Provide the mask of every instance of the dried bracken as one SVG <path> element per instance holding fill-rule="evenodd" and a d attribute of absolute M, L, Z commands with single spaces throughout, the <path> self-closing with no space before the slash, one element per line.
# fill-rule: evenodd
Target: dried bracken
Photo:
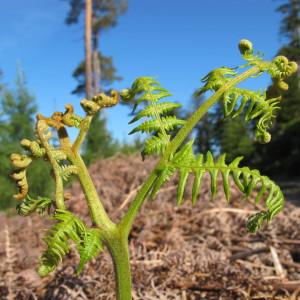
<path fill-rule="evenodd" d="M 241 193 L 236 189 L 232 190 L 232 204 L 229 208 L 221 188 L 213 202 L 209 201 L 210 195 L 208 178 L 204 178 L 201 200 L 192 208 L 188 203 L 191 199 L 190 188 L 184 196 L 187 203 L 178 208 L 174 208 L 177 177 L 161 190 L 156 201 L 148 203 L 142 210 L 137 219 L 130 237 L 131 264 L 133 269 L 134 299 L 243 299 L 291 299 L 300 284 L 299 244 L 300 228 L 300 209 L 289 203 L 278 219 L 256 234 L 245 234 L 245 223 L 247 216 L 257 209 L 254 204 L 240 202 Z M 45 233 L 32 231 L 26 220 L 15 217 L 10 218 L 0 215 L 1 224 L 7 222 L 15 243 L 23 245 L 13 265 L 14 277 L 14 290 L 19 300 L 28 299 L 58 300 L 63 299 L 91 299 L 102 300 L 115 299 L 112 266 L 109 256 L 105 253 L 91 262 L 78 278 L 73 272 L 79 261 L 73 250 L 63 265 L 53 276 L 41 280 L 34 270 L 43 245 L 40 240 Z M 91 166 L 90 172 L 99 193 L 102 197 L 106 208 L 111 215 L 125 201 L 129 204 L 134 195 L 131 191 L 141 184 L 145 176 L 157 161 L 149 157 L 145 162 L 137 155 L 128 157 L 120 156 L 100 161 Z M 88 212 L 82 199 L 83 195 L 77 182 L 69 191 L 73 195 L 67 204 L 78 215 L 87 220 Z M 285 274 L 284 279 L 277 275 L 270 247 L 275 249 Z M 1 270 L 0 278 L 5 278 L 5 251 L 0 251 Z M 0 285 L 0 299 L 7 299 L 7 282 L 2 281 Z M 44 228 L 48 226 L 40 217 L 34 216 L 32 221 L 35 225 Z M 3 226 L 0 230 L 1 243 L 6 241 Z M 127 199 L 127 194 L 131 194 L 131 198 Z M 133 177 L 133 170 L 137 171 Z M 120 219 L 120 214 L 115 219 Z"/>

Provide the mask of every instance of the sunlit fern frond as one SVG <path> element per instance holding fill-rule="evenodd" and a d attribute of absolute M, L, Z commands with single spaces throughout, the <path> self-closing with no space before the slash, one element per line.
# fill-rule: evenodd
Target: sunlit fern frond
<path fill-rule="evenodd" d="M 45 239 L 47 247 L 43 254 L 41 258 L 39 267 L 38 272 L 41 276 L 45 276 L 56 269 L 56 268 L 66 254 L 70 251 L 69 240 L 73 241 L 77 244 L 79 244 L 81 240 L 81 236 L 84 236 L 86 232 L 86 228 L 83 222 L 78 218 L 71 213 L 67 211 L 63 210 L 56 210 L 56 211 L 53 217 L 54 220 L 58 221 L 50 230 L 48 234 Z"/>
<path fill-rule="evenodd" d="M 33 198 L 28 195 L 27 196 L 21 203 L 17 205 L 17 211 L 19 215 L 23 216 L 27 216 L 32 213 L 36 211 L 38 213 L 42 215 L 47 211 L 49 212 L 50 209 L 52 204 L 52 200 L 48 198 L 44 197 L 39 197 L 36 199 Z"/>
<path fill-rule="evenodd" d="M 212 155 L 209 151 L 205 157 L 201 154 L 195 156 L 193 152 L 193 141 L 190 141 L 177 152 L 166 166 L 161 172 L 153 187 L 151 196 L 154 196 L 162 185 L 169 180 L 174 173 L 179 172 L 179 180 L 177 194 L 177 204 L 180 205 L 183 201 L 183 196 L 189 174 L 193 174 L 192 203 L 195 204 L 199 196 L 201 188 L 201 182 L 204 174 L 208 173 L 210 177 L 211 196 L 214 197 L 218 188 L 218 175 L 221 174 L 223 182 L 223 189 L 227 200 L 230 201 L 230 176 L 238 189 L 248 197 L 254 191 L 258 191 L 254 203 L 259 203 L 264 197 L 267 210 L 260 212 L 249 219 L 247 227 L 252 232 L 257 230 L 262 225 L 263 221 L 269 221 L 284 208 L 284 197 L 279 187 L 266 176 L 262 176 L 258 170 L 251 170 L 247 167 L 240 167 L 239 164 L 243 157 L 237 158 L 228 165 L 225 161 L 225 155 L 221 155 L 217 160 L 214 160 Z"/>
<path fill-rule="evenodd" d="M 103 249 L 103 245 L 101 241 L 100 236 L 101 233 L 99 229 L 95 228 L 89 228 L 91 229 L 87 229 L 85 233 L 77 247 L 78 250 L 80 255 L 80 260 L 79 264 L 77 268 L 77 273 L 80 273 L 84 267 L 85 264 L 90 260 L 98 255 Z"/>
<path fill-rule="evenodd" d="M 259 92 L 250 91 L 245 89 L 237 88 L 233 88 L 223 94 L 223 99 L 224 113 L 226 117 L 235 117 L 239 115 L 244 113 L 246 121 L 255 120 L 256 122 L 256 138 L 260 141 L 266 143 L 270 141 L 271 137 L 268 131 L 271 127 L 273 121 L 275 117 L 275 111 L 281 108 L 279 107 L 280 101 L 280 97 L 269 99 L 267 99 L 265 92 Z"/>
<path fill-rule="evenodd" d="M 199 96 L 208 91 L 217 91 L 217 90 L 228 82 L 238 74 L 235 70 L 234 68 L 221 67 L 214 70 L 210 72 L 200 80 L 205 83 L 204 86 L 197 90 L 195 93 L 196 96 Z"/>
<path fill-rule="evenodd" d="M 140 119 L 145 118 L 147 119 L 132 130 L 129 134 L 132 134 L 138 132 L 144 132 L 152 134 L 150 138 L 146 140 L 143 154 L 159 154 L 163 153 L 171 137 L 171 131 L 176 129 L 180 126 L 184 125 L 185 121 L 177 118 L 174 114 L 174 110 L 180 107 L 180 104 L 169 102 L 158 102 L 162 99 L 171 95 L 167 90 L 160 86 L 159 82 L 150 77 L 143 77 L 136 79 L 131 88 L 126 90 L 121 93 L 122 98 L 128 101 L 135 99 L 134 102 L 135 103 L 134 112 L 141 102 L 145 102 L 147 106 L 140 111 L 135 116 L 130 122 L 130 124 L 140 120 Z"/>
<path fill-rule="evenodd" d="M 271 137 L 268 131 L 270 128 L 275 115 L 276 110 L 280 109 L 279 105 L 280 103 L 280 97 L 268 99 L 265 92 L 257 91 L 253 91 L 235 87 L 226 90 L 222 96 L 222 100 L 224 109 L 224 115 L 227 117 L 235 117 L 239 115 L 245 115 L 245 121 L 256 120 L 256 138 L 261 142 L 267 143 L 270 141 Z M 202 89 L 200 89 L 198 93 L 203 93 L 209 90 L 216 91 L 229 80 L 234 76 L 234 71 L 230 72 L 230 68 L 227 72 L 225 67 L 214 71 L 207 75 L 204 79 L 206 83 Z"/>

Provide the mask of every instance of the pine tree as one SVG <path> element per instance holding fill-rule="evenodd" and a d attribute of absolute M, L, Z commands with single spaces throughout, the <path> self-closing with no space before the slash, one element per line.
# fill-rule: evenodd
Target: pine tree
<path fill-rule="evenodd" d="M 79 95 L 85 93 L 87 98 L 96 94 L 103 90 L 117 80 L 122 78 L 116 75 L 116 68 L 114 67 L 112 57 L 104 56 L 99 49 L 100 32 L 116 25 L 118 16 L 126 10 L 128 2 L 119 0 L 93 0 L 91 3 L 91 14 L 92 20 L 85 20 L 92 23 L 91 42 L 91 71 L 91 75 L 91 87 L 87 89 L 92 91 L 87 94 L 86 81 L 87 77 L 86 72 L 86 60 L 82 61 L 73 72 L 73 76 L 79 83 L 72 93 Z M 94 118 L 87 136 L 85 144 L 83 157 L 88 164 L 98 158 L 113 155 L 117 150 L 117 146 L 106 127 L 106 118 L 98 113 Z M 66 24 L 70 25 L 78 23 L 81 16 L 86 9 L 85 0 L 69 0 L 70 8 L 68 15 L 66 19 Z"/>

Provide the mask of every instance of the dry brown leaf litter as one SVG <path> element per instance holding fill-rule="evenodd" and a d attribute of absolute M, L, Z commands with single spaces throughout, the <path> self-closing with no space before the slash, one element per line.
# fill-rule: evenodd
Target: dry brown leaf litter
<path fill-rule="evenodd" d="M 240 193 L 234 188 L 230 206 L 226 202 L 221 188 L 215 199 L 210 201 L 208 177 L 203 184 L 200 200 L 194 208 L 190 204 L 190 191 L 185 194 L 186 203 L 180 207 L 175 207 L 176 187 L 176 177 L 170 183 L 164 186 L 154 202 L 149 202 L 144 206 L 135 223 L 130 238 L 130 249 L 133 280 L 133 299 L 262 299 L 299 299 L 300 291 L 300 208 L 287 203 L 285 210 L 270 224 L 256 234 L 247 234 L 245 227 L 246 218 L 258 208 L 243 200 Z M 45 300 L 76 299 L 115 299 L 112 266 L 109 255 L 105 253 L 87 265 L 80 277 L 73 274 L 79 256 L 73 250 L 56 273 L 41 280 L 35 271 L 43 246 L 42 238 L 51 222 L 37 216 L 27 218 L 1 216 L 0 241 L 0 299 L 41 299 Z M 155 159 L 148 159 L 143 163 L 139 156 L 119 156 L 95 163 L 90 169 L 91 175 L 108 212 L 116 220 L 121 217 L 121 208 L 126 207 L 155 164 Z M 88 213 L 79 184 L 75 183 L 70 191 L 74 198 L 68 202 L 74 212 L 87 220 Z"/>

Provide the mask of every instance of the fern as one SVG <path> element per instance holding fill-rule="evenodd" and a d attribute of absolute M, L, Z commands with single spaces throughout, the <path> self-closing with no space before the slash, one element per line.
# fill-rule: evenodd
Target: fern
<path fill-rule="evenodd" d="M 163 102 L 159 103 L 160 100 L 171 95 L 166 89 L 162 88 L 157 81 L 150 77 L 143 77 L 136 79 L 131 88 L 122 92 L 121 97 L 128 102 L 135 98 L 135 105 L 133 111 L 135 111 L 138 105 L 143 101 L 150 104 L 136 114 L 136 115 L 129 123 L 131 124 L 143 118 L 148 118 L 128 134 L 132 134 L 138 132 L 144 132 L 153 134 L 150 138 L 146 140 L 143 155 L 148 154 L 162 154 L 170 140 L 171 136 L 170 132 L 180 126 L 184 125 L 185 121 L 177 118 L 174 114 L 174 110 L 180 107 L 180 104 L 169 102 Z"/>
<path fill-rule="evenodd" d="M 190 141 L 179 150 L 170 161 L 167 166 L 160 174 L 152 190 L 151 196 L 153 197 L 162 185 L 177 171 L 179 172 L 179 180 L 177 192 L 177 204 L 180 205 L 183 201 L 183 196 L 189 174 L 193 174 L 194 178 L 192 192 L 192 203 L 195 204 L 198 198 L 203 174 L 208 173 L 210 177 L 210 183 L 212 198 L 216 194 L 218 186 L 218 175 L 221 174 L 223 181 L 223 189 L 227 200 L 230 201 L 230 178 L 231 176 L 238 189 L 248 197 L 255 189 L 259 189 L 255 199 L 256 204 L 266 195 L 266 204 L 267 210 L 259 213 L 249 219 L 247 227 L 251 231 L 256 231 L 264 221 L 270 221 L 276 214 L 282 210 L 284 203 L 284 197 L 279 187 L 267 177 L 260 174 L 258 170 L 251 170 L 247 167 L 240 167 L 239 164 L 243 157 L 237 158 L 228 165 L 225 161 L 225 155 L 221 155 L 215 162 L 212 155 L 209 151 L 204 159 L 202 154 L 195 157 L 192 147 L 194 141 Z"/>
<path fill-rule="evenodd" d="M 54 220 L 59 221 L 50 230 L 45 240 L 47 247 L 42 256 L 38 272 L 41 276 L 45 276 L 54 270 L 62 260 L 62 258 L 70 251 L 69 242 L 67 241 L 71 240 L 78 244 L 81 240 L 80 236 L 85 234 L 86 230 L 84 223 L 76 217 L 71 213 L 67 211 L 57 209 L 53 217 Z"/>
<path fill-rule="evenodd" d="M 80 260 L 79 264 L 77 268 L 77 273 L 81 272 L 86 262 L 97 256 L 103 249 L 103 247 L 100 236 L 101 234 L 100 230 L 96 228 L 92 228 L 87 230 L 82 238 L 80 243 L 79 243 L 77 248 L 79 252 L 80 256 Z"/>
<path fill-rule="evenodd" d="M 279 109 L 280 97 L 269 99 L 267 97 L 266 92 L 252 91 L 235 87 L 232 87 L 225 92 L 222 96 L 225 117 L 235 117 L 244 113 L 245 115 L 245 120 L 248 121 L 256 119 L 256 137 L 260 142 L 269 143 L 271 136 L 268 131 L 270 128 L 275 117 L 275 111 Z M 199 95 L 209 90 L 216 91 L 230 80 L 237 74 L 232 69 L 226 68 L 220 68 L 208 74 L 203 80 L 206 84 L 196 93 Z"/>
<path fill-rule="evenodd" d="M 100 229 L 89 228 L 78 218 L 70 212 L 63 210 L 57 210 L 52 218 L 58 222 L 50 230 L 45 240 L 47 247 L 42 256 L 39 269 L 38 271 L 41 276 L 45 276 L 54 270 L 62 260 L 65 255 L 70 252 L 69 240 L 72 240 L 77 246 L 80 256 L 80 262 L 77 271 L 80 272 L 83 268 L 86 262 L 96 256 L 103 248 L 100 236 Z"/>
<path fill-rule="evenodd" d="M 17 205 L 17 211 L 19 215 L 23 216 L 27 216 L 35 211 L 42 215 L 47 211 L 49 213 L 52 204 L 52 200 L 48 198 L 44 197 L 39 197 L 36 199 L 31 198 L 28 194 L 27 196 L 21 203 Z"/>
<path fill-rule="evenodd" d="M 76 166 L 72 165 L 64 165 L 60 166 L 60 171 L 61 177 L 64 178 L 62 179 L 66 181 L 68 180 L 70 176 L 77 174 L 78 170 L 78 168 Z"/>

